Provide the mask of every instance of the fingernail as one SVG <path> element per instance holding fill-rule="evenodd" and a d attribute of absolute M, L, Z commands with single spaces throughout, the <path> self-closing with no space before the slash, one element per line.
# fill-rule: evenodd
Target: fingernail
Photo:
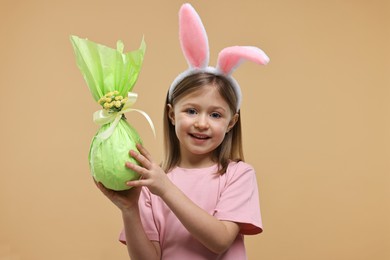
<path fill-rule="evenodd" d="M 126 185 L 131 187 L 135 185 L 130 181 L 125 183 L 127 184 Z"/>

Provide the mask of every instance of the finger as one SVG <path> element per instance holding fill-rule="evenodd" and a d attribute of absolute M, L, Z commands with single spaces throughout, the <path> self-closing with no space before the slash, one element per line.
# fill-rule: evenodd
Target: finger
<path fill-rule="evenodd" d="M 152 164 L 151 161 L 150 161 L 143 155 L 133 150 L 130 150 L 129 154 L 143 166 L 148 169 L 150 169 Z"/>
<path fill-rule="evenodd" d="M 142 176 L 142 177 L 146 177 L 148 173 L 148 170 L 147 169 L 136 164 L 130 162 L 126 162 L 125 165 L 128 168 L 136 172 Z"/>
<path fill-rule="evenodd" d="M 95 181 L 96 184 L 100 191 L 105 195 L 110 198 L 111 197 L 115 194 L 115 191 L 112 190 L 105 187 L 103 183 L 99 182 L 97 182 Z"/>
<path fill-rule="evenodd" d="M 146 181 L 148 180 L 142 179 L 138 180 L 130 181 L 126 182 L 126 185 L 130 187 L 137 187 L 146 186 L 148 182 Z"/>
<path fill-rule="evenodd" d="M 93 180 L 96 186 L 100 189 L 102 185 L 101 183 L 97 181 L 93 178 Z"/>
<path fill-rule="evenodd" d="M 97 182 L 95 181 L 96 184 L 99 189 L 103 194 L 107 196 L 107 194 L 108 196 L 110 191 L 100 182 Z"/>
<path fill-rule="evenodd" d="M 136 145 L 136 146 L 140 153 L 151 162 L 153 161 L 151 156 L 149 152 L 148 153 L 147 149 L 142 146 L 143 145 L 139 143 L 137 144 Z"/>

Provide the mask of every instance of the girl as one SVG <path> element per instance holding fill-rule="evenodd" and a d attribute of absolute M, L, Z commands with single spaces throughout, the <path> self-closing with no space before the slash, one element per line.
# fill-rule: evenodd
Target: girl
<path fill-rule="evenodd" d="M 243 235 L 259 234 L 262 230 L 257 183 L 254 169 L 248 164 L 243 162 L 240 116 L 241 93 L 238 83 L 229 75 L 243 58 L 265 65 L 269 59 L 261 50 L 254 47 L 234 47 L 220 53 L 217 68 L 208 67 L 208 48 L 204 28 L 196 12 L 189 4 L 184 4 L 180 11 L 180 32 L 182 48 L 190 67 L 176 78 L 168 91 L 164 113 L 164 128 L 166 155 L 161 167 L 155 163 L 146 149 L 140 145 L 136 146 L 139 152 L 130 151 L 130 155 L 139 162 L 140 166 L 126 162 L 127 167 L 141 175 L 141 179 L 127 182 L 133 189 L 117 192 L 106 189 L 101 183 L 97 184 L 101 191 L 121 210 L 124 226 L 120 239 L 127 247 L 131 259 L 167 259 L 171 260 L 196 259 L 227 259 L 235 260 L 246 259 Z M 196 44 L 190 44 L 196 38 Z"/>

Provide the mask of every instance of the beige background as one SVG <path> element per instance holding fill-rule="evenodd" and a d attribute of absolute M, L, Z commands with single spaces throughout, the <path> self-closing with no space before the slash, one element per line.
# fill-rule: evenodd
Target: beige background
<path fill-rule="evenodd" d="M 246 238 L 249 259 L 304 260 L 339 260 L 390 259 L 390 179 L 390 2 L 386 0 L 294 0 L 263 0 L 237 1 L 215 0 L 211 1 L 190 1 L 200 14 L 208 32 L 211 50 L 210 61 L 213 66 L 220 49 L 232 45 L 257 45 L 269 54 L 272 62 L 265 68 L 246 62 L 234 75 L 240 82 L 244 95 L 242 114 L 246 160 L 257 169 L 265 232 L 260 235 Z M 125 247 L 116 242 L 122 225 L 119 211 L 95 188 L 89 173 L 87 158 L 90 141 L 98 128 L 92 121 L 92 113 L 98 109 L 76 65 L 69 37 L 71 33 L 115 48 L 116 40 L 123 39 L 127 51 L 137 48 L 144 34 L 147 45 L 144 66 L 134 90 L 140 95 L 136 107 L 144 110 L 152 117 L 157 128 L 158 138 L 154 139 L 144 119 L 132 113 L 128 118 L 141 133 L 146 146 L 158 162 L 162 159 L 161 119 L 165 93 L 172 79 L 187 66 L 179 48 L 177 14 L 182 1 L 57 0 L 0 0 L 0 19 L 1 154 L 0 197 L 0 260 L 79 260 L 128 259 Z"/>

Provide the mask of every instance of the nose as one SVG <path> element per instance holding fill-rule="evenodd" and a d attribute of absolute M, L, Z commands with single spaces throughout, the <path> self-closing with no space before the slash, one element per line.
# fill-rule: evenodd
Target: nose
<path fill-rule="evenodd" d="M 200 114 L 197 118 L 197 120 L 196 120 L 194 125 L 196 128 L 201 130 L 208 129 L 209 127 L 208 119 L 207 115 Z"/>

